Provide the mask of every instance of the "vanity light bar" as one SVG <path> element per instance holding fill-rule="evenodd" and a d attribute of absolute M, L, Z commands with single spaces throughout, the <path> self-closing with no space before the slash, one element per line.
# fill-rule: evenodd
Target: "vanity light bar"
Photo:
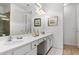
<path fill-rule="evenodd" d="M 10 19 L 4 18 L 0 18 L 3 20 L 7 20 L 8 21 Z"/>
<path fill-rule="evenodd" d="M 0 15 L 0 17 L 7 17 L 4 15 Z"/>

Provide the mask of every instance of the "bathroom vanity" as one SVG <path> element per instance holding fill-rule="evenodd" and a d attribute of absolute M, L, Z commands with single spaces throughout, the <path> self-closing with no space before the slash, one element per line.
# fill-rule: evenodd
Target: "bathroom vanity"
<path fill-rule="evenodd" d="M 43 54 L 45 54 L 43 55 L 49 54 L 49 50 L 51 50 L 52 46 L 53 34 L 49 33 L 45 33 L 47 34 L 41 34 L 40 36 L 34 37 L 30 34 L 24 35 L 25 36 L 21 39 L 17 39 L 13 38 L 12 40 L 14 40 L 9 42 L 7 41 L 2 42 L 4 43 L 0 43 L 0 55 L 38 55 L 36 54 L 40 52 L 36 51 L 39 49 L 38 46 L 39 44 L 45 41 L 45 45 L 40 49 L 46 49 L 44 50 L 40 50 L 44 52 Z M 52 53 L 51 51 L 50 55 Z"/>

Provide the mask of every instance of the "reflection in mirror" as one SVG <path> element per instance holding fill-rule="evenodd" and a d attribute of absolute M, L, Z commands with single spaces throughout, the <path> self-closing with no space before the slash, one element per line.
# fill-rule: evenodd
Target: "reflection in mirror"
<path fill-rule="evenodd" d="M 6 3 L 0 3 L 0 36 L 8 36 L 10 33 L 10 4 Z"/>

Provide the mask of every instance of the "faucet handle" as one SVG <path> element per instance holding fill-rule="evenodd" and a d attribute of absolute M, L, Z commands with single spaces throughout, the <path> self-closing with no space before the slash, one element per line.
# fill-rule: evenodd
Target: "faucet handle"
<path fill-rule="evenodd" d="M 18 36 L 17 39 L 23 39 L 23 37 L 22 36 Z"/>
<path fill-rule="evenodd" d="M 10 34 L 8 40 L 8 41 L 12 41 L 12 38 Z"/>

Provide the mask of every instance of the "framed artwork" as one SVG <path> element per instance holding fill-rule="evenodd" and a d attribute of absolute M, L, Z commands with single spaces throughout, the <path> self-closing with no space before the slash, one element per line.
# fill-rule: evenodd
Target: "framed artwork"
<path fill-rule="evenodd" d="M 48 26 L 56 26 L 58 23 L 58 16 L 53 16 L 49 18 L 48 19 Z"/>
<path fill-rule="evenodd" d="M 34 26 L 37 27 L 41 26 L 41 18 L 35 18 L 34 21 Z"/>

